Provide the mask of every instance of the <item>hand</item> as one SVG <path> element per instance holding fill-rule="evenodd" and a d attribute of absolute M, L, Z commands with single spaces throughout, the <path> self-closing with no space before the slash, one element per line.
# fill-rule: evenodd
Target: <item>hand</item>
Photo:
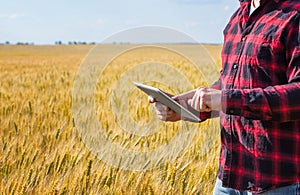
<path fill-rule="evenodd" d="M 200 87 L 200 88 L 197 89 L 192 99 L 188 100 L 188 104 L 193 108 L 197 110 L 197 111 L 204 112 L 219 111 L 221 110 L 221 90 L 216 90 L 216 89 Z"/>
<path fill-rule="evenodd" d="M 185 120 L 182 116 L 178 114 L 166 106 L 158 102 L 156 102 L 156 100 L 150 96 L 149 95 L 148 100 L 150 103 L 154 103 L 154 106 L 156 110 L 158 118 L 163 121 L 167 121 L 174 122 L 182 119 Z M 187 100 L 192 98 L 194 96 L 195 92 L 195 90 L 178 95 L 179 96 L 174 96 L 170 95 L 173 99 L 180 103 L 180 104 L 186 108 L 188 107 Z"/>
<path fill-rule="evenodd" d="M 181 116 L 166 106 L 160 103 L 161 102 L 156 102 L 156 100 L 150 96 L 149 95 L 148 100 L 149 102 L 154 104 L 154 106 L 156 110 L 157 116 L 160 120 L 165 121 L 175 122 L 180 120 L 181 118 Z"/>

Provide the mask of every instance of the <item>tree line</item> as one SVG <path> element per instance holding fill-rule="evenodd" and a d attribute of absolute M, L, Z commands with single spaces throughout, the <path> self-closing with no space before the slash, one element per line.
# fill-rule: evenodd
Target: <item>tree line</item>
<path fill-rule="evenodd" d="M 96 44 L 96 42 L 92 42 L 78 41 L 71 41 L 65 42 L 59 41 L 55 41 L 54 44 L 57 45 L 92 45 Z M 0 43 L 0 45 L 35 45 L 35 43 L 33 42 L 17 42 L 13 43 L 9 41 L 4 41 L 6 42 Z"/>

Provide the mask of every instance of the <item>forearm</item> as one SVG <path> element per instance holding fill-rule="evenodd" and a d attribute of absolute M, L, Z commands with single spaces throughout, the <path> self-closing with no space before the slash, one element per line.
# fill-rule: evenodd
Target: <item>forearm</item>
<path fill-rule="evenodd" d="M 259 88 L 251 89 L 222 90 L 222 111 L 227 114 L 233 115 L 237 115 L 242 116 L 246 118 L 262 120 L 272 120 L 282 122 L 284 122 L 296 120 L 300 120 L 300 82 L 295 82 L 284 85 L 280 85 L 272 87 L 268 87 L 264 89 Z"/>

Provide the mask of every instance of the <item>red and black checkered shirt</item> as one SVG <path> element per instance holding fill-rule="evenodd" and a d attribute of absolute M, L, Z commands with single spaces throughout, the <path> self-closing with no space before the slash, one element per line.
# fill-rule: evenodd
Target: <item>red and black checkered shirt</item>
<path fill-rule="evenodd" d="M 300 0 L 261 0 L 261 5 L 249 17 L 250 0 L 240 0 L 240 7 L 233 15 L 224 30 L 224 44 L 222 54 L 222 61 L 223 65 L 219 80 L 211 87 L 222 90 L 222 111 L 220 115 L 221 125 L 221 152 L 218 176 L 223 182 L 223 186 L 245 191 L 250 191 L 256 193 L 300 182 L 300 12 Z"/>

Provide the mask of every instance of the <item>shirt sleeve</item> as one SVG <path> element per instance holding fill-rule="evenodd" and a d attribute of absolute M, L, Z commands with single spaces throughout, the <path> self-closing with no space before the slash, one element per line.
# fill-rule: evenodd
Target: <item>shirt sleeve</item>
<path fill-rule="evenodd" d="M 244 116 L 246 118 L 262 120 L 274 120 L 280 122 L 285 122 L 297 120 L 300 120 L 300 30 L 299 26 L 300 21 L 298 15 L 297 20 L 291 21 L 287 33 L 286 32 L 284 42 L 286 50 L 286 62 L 287 60 L 286 76 L 288 83 L 281 85 L 270 86 L 266 88 L 243 89 L 225 90 L 222 91 L 222 111 L 227 114 Z"/>
<path fill-rule="evenodd" d="M 210 88 L 217 89 L 217 90 L 221 90 L 221 84 L 220 77 L 213 85 L 212 84 Z"/>

